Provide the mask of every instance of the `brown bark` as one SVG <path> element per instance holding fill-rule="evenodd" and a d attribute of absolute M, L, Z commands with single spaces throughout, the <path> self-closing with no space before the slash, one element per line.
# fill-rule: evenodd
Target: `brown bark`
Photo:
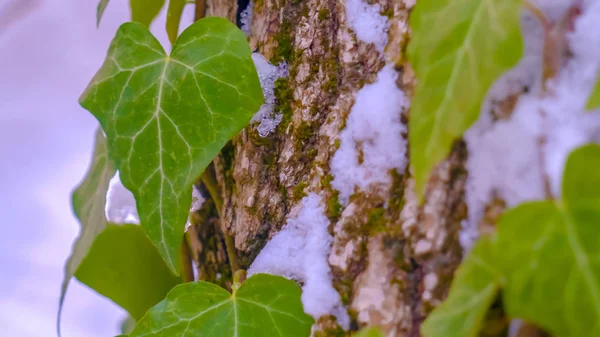
<path fill-rule="evenodd" d="M 388 172 L 394 182 L 388 186 L 378 186 L 366 191 L 358 191 L 343 209 L 337 201 L 337 192 L 331 188 L 330 161 L 339 144 L 339 137 L 358 91 L 363 85 L 374 81 L 377 73 L 386 63 L 394 65 L 399 74 L 398 86 L 410 95 L 414 82 L 410 66 L 405 63 L 404 50 L 409 37 L 407 20 L 410 10 L 410 0 L 378 0 L 384 13 L 390 17 L 389 42 L 383 58 L 373 46 L 359 42 L 346 23 L 345 1 L 332 0 L 256 0 L 254 4 L 252 28 L 249 40 L 253 49 L 263 54 L 275 64 L 283 60 L 289 64 L 289 78 L 277 82 L 275 93 L 277 98 L 276 111 L 283 113 L 283 120 L 275 132 L 266 138 L 258 136 L 255 125 L 249 126 L 228 145 L 214 162 L 223 200 L 221 228 L 233 236 L 242 268 L 247 268 L 269 239 L 285 224 L 288 214 L 306 193 L 318 192 L 327 200 L 327 214 L 331 221 L 330 230 L 334 239 L 329 259 L 334 278 L 334 285 L 351 315 L 353 331 L 365 325 L 381 327 L 387 336 L 419 336 L 420 324 L 429 311 L 447 295 L 450 281 L 462 255 L 457 233 L 466 214 L 464 198 L 466 148 L 462 142 L 456 143 L 449 158 L 440 164 L 430 178 L 423 204 L 419 204 L 414 192 L 414 182 L 409 172 Z M 206 14 L 224 16 L 235 22 L 237 4 L 231 0 L 208 0 Z M 320 319 L 315 336 L 328 336 L 340 331 L 332 317 Z M 222 263 L 226 259 L 222 247 L 214 247 L 219 254 Z M 410 117 L 409 111 L 403 111 L 403 122 L 407 122 Z M 206 234 L 200 241 L 209 240 Z M 214 271 L 213 275 L 227 273 Z"/>

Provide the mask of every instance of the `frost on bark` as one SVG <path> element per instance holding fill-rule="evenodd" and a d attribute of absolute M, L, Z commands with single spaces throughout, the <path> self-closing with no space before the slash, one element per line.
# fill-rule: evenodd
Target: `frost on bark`
<path fill-rule="evenodd" d="M 423 204 L 419 206 L 410 172 L 389 172 L 392 183 L 385 186 L 380 185 L 355 193 L 346 207 L 340 207 L 337 193 L 331 186 L 330 162 L 339 145 L 339 136 L 359 90 L 367 83 L 374 82 L 378 71 L 386 64 L 393 64 L 399 75 L 397 85 L 410 97 L 414 81 L 409 65 L 405 64 L 404 51 L 409 38 L 407 19 L 414 0 L 380 0 L 382 14 L 390 17 L 388 43 L 383 56 L 373 46 L 358 41 L 346 22 L 345 0 L 254 0 L 250 39 L 252 49 L 264 55 L 274 64 L 284 61 L 289 64 L 289 77 L 276 81 L 275 94 L 277 99 L 275 111 L 283 114 L 282 123 L 266 138 L 259 137 L 255 123 L 236 136 L 213 163 L 223 200 L 221 228 L 233 236 L 242 268 L 247 268 L 267 242 L 285 223 L 290 212 L 306 193 L 315 192 L 324 196 L 333 242 L 329 259 L 333 274 L 333 283 L 349 312 L 354 330 L 366 325 L 379 327 L 389 336 L 419 336 L 420 324 L 429 311 L 446 296 L 453 273 L 461 259 L 462 252 L 458 240 L 459 223 L 467 216 L 464 195 L 466 150 L 463 142 L 457 142 L 449 158 L 438 166 L 429 182 Z M 219 15 L 234 20 L 238 5 L 230 0 L 208 0 L 207 15 Z M 315 336 L 340 336 L 334 317 L 320 319 L 316 327 Z M 216 245 L 206 259 L 217 262 L 226 260 L 223 245 Z M 226 272 L 214 266 L 206 271 L 211 279 Z M 409 109 L 403 112 L 402 121 L 406 124 L 410 116 Z"/>

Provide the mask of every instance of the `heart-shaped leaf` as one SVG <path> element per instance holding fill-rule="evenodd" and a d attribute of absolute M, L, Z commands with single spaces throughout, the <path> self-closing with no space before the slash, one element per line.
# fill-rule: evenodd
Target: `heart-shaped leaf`
<path fill-rule="evenodd" d="M 514 66 L 521 59 L 523 44 L 520 28 L 520 11 L 522 0 L 418 0 L 409 20 L 413 34 L 408 49 L 408 56 L 417 78 L 417 83 L 413 99 L 409 124 L 410 151 L 418 195 L 422 195 L 425 184 L 432 169 L 447 156 L 454 141 L 461 136 L 478 118 L 483 100 L 492 83 L 503 73 Z"/>
<path fill-rule="evenodd" d="M 145 27 L 137 23 L 126 23 L 121 26 L 111 44 L 106 60 L 80 99 L 80 103 L 98 119 L 107 136 L 110 156 L 116 162 L 123 185 L 134 194 L 142 227 L 172 270 L 178 274 L 180 248 L 191 201 L 192 184 L 231 137 L 243 128 L 262 104 L 263 98 L 259 81 L 245 36 L 236 26 L 222 18 L 210 17 L 198 21 L 187 28 L 178 39 L 170 56 L 166 55 L 160 44 Z"/>
<path fill-rule="evenodd" d="M 166 265 L 154 246 L 148 239 L 140 226 L 131 224 L 125 225 L 108 224 L 106 228 L 95 240 L 89 252 L 77 270 L 75 276 L 79 281 L 108 298 L 127 311 L 135 320 L 139 320 L 149 308 L 160 302 L 172 288 L 181 282 L 180 278 L 174 275 Z"/>
<path fill-rule="evenodd" d="M 176 286 L 167 296 L 165 300 L 153 307 L 137 324 L 130 337 L 152 336 L 157 337 L 177 336 L 184 337 L 200 336 L 223 337 L 308 337 L 314 320 L 303 311 L 301 300 L 301 290 L 294 282 L 279 276 L 264 274 L 256 274 L 251 277 L 236 291 L 232 294 L 214 284 L 200 281 Z"/>
<path fill-rule="evenodd" d="M 105 212 L 106 195 L 111 178 L 116 174 L 116 167 L 108 155 L 106 140 L 100 128 L 95 133 L 95 145 L 91 163 L 85 178 L 72 194 L 72 204 L 73 210 L 81 225 L 81 229 L 79 235 L 75 241 L 72 250 L 65 267 L 65 274 L 61 289 L 57 322 L 57 326 L 60 333 L 60 318 L 64 299 L 68 285 L 71 279 L 88 253 L 95 239 L 105 228 L 107 223 Z"/>
<path fill-rule="evenodd" d="M 500 284 L 503 289 L 503 301 L 507 315 L 534 323 L 555 336 L 586 337 L 600 335 L 600 241 L 600 164 L 600 145 L 587 145 L 572 152 L 567 161 L 562 186 L 563 200 L 526 203 L 508 211 L 499 221 L 497 233 L 493 240 L 491 249 L 486 248 L 489 244 L 488 239 L 478 242 L 454 281 L 447 301 L 433 312 L 423 325 L 424 337 L 476 336 L 483 317 L 481 313 L 489 306 L 489 300 Z M 470 261 L 478 261 L 479 268 Z"/>

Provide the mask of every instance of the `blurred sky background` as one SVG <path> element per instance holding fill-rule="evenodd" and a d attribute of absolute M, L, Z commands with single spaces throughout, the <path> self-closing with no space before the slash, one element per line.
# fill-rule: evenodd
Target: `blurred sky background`
<path fill-rule="evenodd" d="M 78 97 L 102 63 L 110 41 L 119 25 L 129 19 L 128 0 L 110 0 L 99 29 L 96 28 L 96 8 L 99 0 L 0 0 L 0 213 L 2 217 L 2 234 L 0 238 L 0 331 L 3 336 L 20 337 L 35 337 L 56 336 L 55 325 L 60 286 L 63 276 L 63 267 L 79 228 L 70 208 L 70 193 L 83 177 L 90 159 L 96 120 L 77 104 Z M 125 312 L 73 279 L 66 298 L 62 322 L 63 337 L 111 337 L 118 334 Z M 165 46 L 167 41 L 164 26 L 164 11 L 151 28 Z M 182 26 L 192 22 L 193 8 L 187 7 L 182 20 Z"/>

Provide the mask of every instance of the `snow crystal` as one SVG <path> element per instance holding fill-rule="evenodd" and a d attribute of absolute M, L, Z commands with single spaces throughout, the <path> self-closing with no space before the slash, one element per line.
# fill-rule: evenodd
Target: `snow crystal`
<path fill-rule="evenodd" d="M 252 58 L 258 73 L 261 86 L 263 91 L 264 99 L 264 103 L 253 117 L 251 122 L 260 122 L 257 131 L 261 137 L 265 137 L 274 130 L 281 121 L 282 117 L 282 113 L 274 113 L 273 109 L 275 104 L 274 87 L 275 81 L 280 78 L 288 76 L 288 71 L 287 64 L 281 63 L 276 66 L 270 64 L 264 56 L 258 53 L 253 53 Z"/>
<path fill-rule="evenodd" d="M 380 14 L 381 10 L 380 4 L 369 5 L 365 0 L 346 0 L 346 8 L 347 24 L 354 32 L 359 40 L 367 44 L 372 43 L 380 53 L 383 53 L 388 40 L 388 33 L 389 25 L 388 18 Z"/>
<path fill-rule="evenodd" d="M 403 172 L 406 164 L 406 141 L 401 134 L 406 133 L 406 127 L 401 121 L 402 110 L 406 108 L 408 101 L 404 94 L 396 85 L 397 73 L 389 64 L 378 73 L 377 79 L 374 83 L 365 85 L 357 94 L 355 103 L 347 119 L 346 128 L 340 133 L 340 147 L 333 156 L 331 167 L 333 177 L 332 186 L 340 192 L 339 196 L 341 204 L 346 205 L 356 187 L 365 190 L 372 184 L 391 184 L 389 171 L 393 169 Z"/>
<path fill-rule="evenodd" d="M 259 254 L 249 269 L 247 274 L 266 273 L 280 275 L 303 282 L 302 300 L 305 311 L 316 319 L 324 315 L 333 314 L 343 328 L 349 329 L 349 317 L 341 302 L 339 295 L 332 285 L 332 279 L 330 267 L 327 261 L 327 256 L 329 255 L 332 238 L 328 231 L 329 220 L 324 214 L 324 209 L 321 204 L 321 196 L 312 193 L 302 199 L 298 215 L 294 218 L 290 218 L 282 229 L 267 244 Z"/>
<path fill-rule="evenodd" d="M 560 196 L 560 187 L 565 160 L 573 149 L 587 142 L 600 142 L 600 113 L 585 111 L 585 106 L 597 78 L 600 61 L 600 25 L 597 19 L 600 15 L 600 1 L 586 3 L 581 16 L 575 21 L 575 31 L 567 36 L 573 55 L 555 79 L 547 83 L 547 92 L 542 95 L 537 89 L 521 96 L 511 116 L 507 119 L 492 123 L 489 106 L 484 106 L 481 118 L 465 135 L 469 152 L 467 166 L 469 173 L 467 184 L 467 201 L 469 212 L 468 220 L 463 223 L 461 242 L 465 248 L 469 249 L 477 235 L 477 223 L 483 214 L 485 205 L 494 193 L 505 201 L 510 208 L 524 201 L 544 199 L 546 195 L 545 187 L 547 179 L 551 194 L 556 197 Z M 536 39 L 542 39 L 539 31 Z M 556 12 L 556 6 L 549 9 Z M 542 59 L 538 50 L 537 58 Z M 537 69 L 542 70 L 538 63 Z"/>
<path fill-rule="evenodd" d="M 132 193 L 124 187 L 120 180 L 119 173 L 118 171 L 109 183 L 109 187 L 107 192 L 106 199 L 105 212 L 108 222 L 119 224 L 139 224 L 139 217 L 137 212 L 135 199 Z"/>
<path fill-rule="evenodd" d="M 201 193 L 196 187 L 197 186 L 193 186 L 192 189 L 192 200 L 190 208 L 190 213 L 192 213 L 198 211 L 202 206 L 205 200 Z M 186 232 L 191 225 L 191 221 L 189 215 L 188 217 L 185 228 Z"/>
<path fill-rule="evenodd" d="M 252 1 L 249 1 L 248 6 L 240 13 L 240 17 L 241 29 L 248 37 L 251 33 L 251 27 L 253 11 L 253 5 Z"/>

